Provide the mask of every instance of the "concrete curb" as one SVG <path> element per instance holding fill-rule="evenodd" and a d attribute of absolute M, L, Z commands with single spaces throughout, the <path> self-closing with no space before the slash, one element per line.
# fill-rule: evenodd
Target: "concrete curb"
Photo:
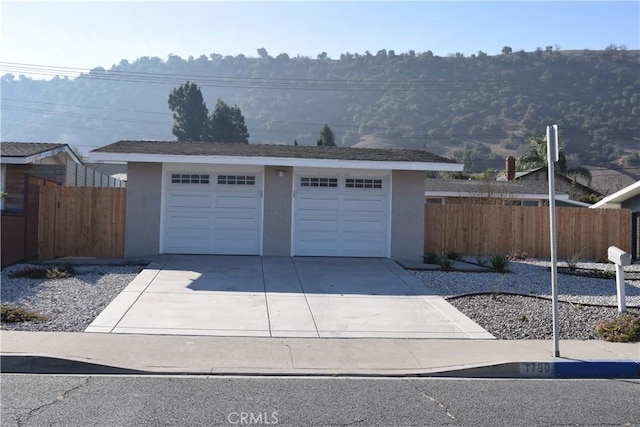
<path fill-rule="evenodd" d="M 51 374 L 74 375 L 194 375 L 221 376 L 297 376 L 320 377 L 386 377 L 390 378 L 415 377 L 481 378 L 544 379 L 640 379 L 640 362 L 617 360 L 563 360 L 547 362 L 513 362 L 465 368 L 436 371 L 397 370 L 393 371 L 372 369 L 354 372 L 340 369 L 328 370 L 265 370 L 258 369 L 218 370 L 213 368 L 209 371 L 192 371 L 180 368 L 171 369 L 147 370 L 131 369 L 69 359 L 44 356 L 20 355 L 0 355 L 0 372 L 4 374 Z"/>
<path fill-rule="evenodd" d="M 544 362 L 521 362 L 505 363 L 479 367 L 468 368 L 435 374 L 433 376 L 477 378 L 502 378 L 577 379 L 640 379 L 640 362 L 617 360 L 559 360 Z"/>

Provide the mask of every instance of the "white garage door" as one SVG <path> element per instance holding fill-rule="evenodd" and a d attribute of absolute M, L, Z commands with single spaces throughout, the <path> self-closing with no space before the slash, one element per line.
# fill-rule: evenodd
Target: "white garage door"
<path fill-rule="evenodd" d="M 228 169 L 221 169 L 204 166 L 199 168 L 186 167 L 165 171 L 165 185 L 163 223 L 163 253 L 259 255 L 261 250 L 262 192 L 262 172 L 258 170 Z"/>
<path fill-rule="evenodd" d="M 324 175 L 310 171 L 297 171 L 295 178 L 293 244 L 293 255 L 308 256 L 344 256 L 367 257 L 388 257 L 390 249 L 390 214 L 389 210 L 390 200 L 390 179 L 388 175 L 380 176 L 373 176 L 365 174 L 353 175 Z"/>

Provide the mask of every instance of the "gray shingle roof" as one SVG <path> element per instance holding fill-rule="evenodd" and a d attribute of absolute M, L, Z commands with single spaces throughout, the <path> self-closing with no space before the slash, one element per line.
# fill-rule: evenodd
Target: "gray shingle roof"
<path fill-rule="evenodd" d="M 540 181 L 492 181 L 488 182 L 479 180 L 443 179 L 425 179 L 425 191 L 458 193 L 462 196 L 467 196 L 475 194 L 486 194 L 489 190 L 498 194 L 533 194 L 548 195 L 548 183 Z"/>
<path fill-rule="evenodd" d="M 343 160 L 380 161 L 394 161 L 440 163 L 457 163 L 454 161 L 426 151 L 398 149 L 377 149 L 338 147 L 253 144 L 198 142 L 153 141 L 120 141 L 92 151 L 99 153 L 181 155 L 206 156 L 268 157 L 279 158 L 328 159 Z"/>
<path fill-rule="evenodd" d="M 36 143 L 14 142 L 2 142 L 0 145 L 0 152 L 2 157 L 27 157 L 65 146 L 67 144 L 59 143 Z"/>

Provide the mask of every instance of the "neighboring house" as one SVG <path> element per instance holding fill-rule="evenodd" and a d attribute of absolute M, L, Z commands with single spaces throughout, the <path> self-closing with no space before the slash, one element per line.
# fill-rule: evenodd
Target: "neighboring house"
<path fill-rule="evenodd" d="M 25 176 L 33 176 L 57 182 L 61 185 L 88 187 L 122 187 L 125 183 L 83 166 L 81 161 L 67 144 L 55 143 L 0 142 L 1 186 L 0 191 L 6 193 L 6 197 L 2 202 L 2 210 L 8 212 L 24 212 Z"/>
<path fill-rule="evenodd" d="M 612 208 L 617 209 L 624 208 L 629 209 L 633 212 L 640 212 L 640 181 L 638 181 L 604 198 L 590 207 L 593 208 Z"/>
<path fill-rule="evenodd" d="M 633 259 L 640 259 L 640 181 L 638 181 L 608 196 L 591 206 L 591 208 L 620 209 L 630 209 L 632 212 L 632 253 Z"/>
<path fill-rule="evenodd" d="M 30 175 L 58 182 L 63 181 L 65 173 L 65 166 L 67 162 L 82 164 L 79 159 L 67 144 L 51 143 L 32 143 L 2 142 L 0 146 L 1 182 L 1 191 L 7 195 L 2 204 L 2 210 L 9 212 L 24 212 L 24 198 L 25 176 Z"/>
<path fill-rule="evenodd" d="M 1 265 L 5 266 L 29 258 L 38 257 L 38 186 L 46 184 L 53 185 L 101 187 L 124 187 L 124 182 L 84 167 L 78 157 L 67 144 L 53 143 L 1 142 L 0 147 L 0 190 L 3 195 L 0 206 L 2 214 Z"/>
<path fill-rule="evenodd" d="M 541 182 L 548 183 L 548 168 L 545 166 L 526 171 L 519 172 L 515 170 L 515 158 L 510 156 L 506 160 L 505 172 L 497 178 L 497 181 L 537 182 Z M 603 194 L 579 182 L 556 171 L 555 176 L 555 191 L 568 194 L 571 199 L 578 200 L 588 197 L 602 197 Z"/>
<path fill-rule="evenodd" d="M 422 260 L 424 244 L 424 206 L 423 199 L 425 171 L 462 171 L 463 165 L 424 151 L 413 150 L 188 142 L 122 141 L 91 151 L 90 159 L 100 162 L 128 162 L 125 244 L 125 257 L 146 256 L 161 253 L 206 254 L 238 254 L 272 256 L 315 256 L 388 257 L 398 260 Z"/>
<path fill-rule="evenodd" d="M 127 163 L 85 163 L 85 166 L 120 181 L 125 182 L 127 181 Z"/>
<path fill-rule="evenodd" d="M 496 181 L 452 179 L 425 179 L 425 204 L 484 204 L 514 206 L 548 206 L 549 192 L 547 183 L 543 182 Z M 570 200 L 569 195 L 561 192 L 555 192 L 555 198 L 557 207 L 589 207 L 586 203 Z"/>

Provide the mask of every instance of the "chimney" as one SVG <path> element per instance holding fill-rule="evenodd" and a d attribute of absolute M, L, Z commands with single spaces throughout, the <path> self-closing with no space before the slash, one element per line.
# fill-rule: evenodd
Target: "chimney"
<path fill-rule="evenodd" d="M 507 181 L 511 181 L 515 179 L 515 158 L 512 156 L 508 156 L 506 159 L 506 167 L 505 174 Z"/>

